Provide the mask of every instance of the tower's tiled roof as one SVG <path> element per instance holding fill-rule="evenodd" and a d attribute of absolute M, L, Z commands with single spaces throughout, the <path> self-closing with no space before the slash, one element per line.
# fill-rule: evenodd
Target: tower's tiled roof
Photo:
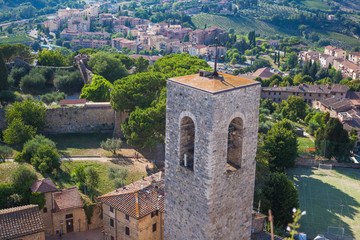
<path fill-rule="evenodd" d="M 38 233 L 44 231 L 44 226 L 43 221 L 39 213 L 39 209 L 37 205 L 27 205 L 25 206 L 17 207 L 0 210 L 0 239 L 11 239 L 18 238 L 32 234 Z"/>
<path fill-rule="evenodd" d="M 50 178 L 44 178 L 42 179 L 35 180 L 33 184 L 30 188 L 32 192 L 39 192 L 43 193 L 59 191 L 58 190 L 56 186 Z"/>
<path fill-rule="evenodd" d="M 256 85 L 261 84 L 256 81 L 227 74 L 219 73 L 219 77 L 216 78 L 204 76 L 200 76 L 199 74 L 184 76 L 168 79 L 169 82 L 171 82 L 197 89 L 210 93 L 215 94 L 221 92 L 232 90 L 247 86 Z"/>
<path fill-rule="evenodd" d="M 163 172 L 159 172 L 143 179 L 109 193 L 99 197 L 99 199 L 102 203 L 110 206 L 134 218 L 139 219 L 157 210 L 164 212 L 164 176 Z"/>

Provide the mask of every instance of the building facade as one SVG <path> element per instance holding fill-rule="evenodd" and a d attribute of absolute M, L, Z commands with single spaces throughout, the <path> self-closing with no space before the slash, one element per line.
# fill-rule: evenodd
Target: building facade
<path fill-rule="evenodd" d="M 255 171 L 255 158 L 257 146 L 258 114 L 260 93 L 260 86 L 258 82 L 225 74 L 215 78 L 211 73 L 201 70 L 199 74 L 169 79 L 167 85 L 166 147 L 165 200 L 165 216 L 164 239 L 196 239 L 200 240 L 213 239 L 251 239 L 251 226 Z"/>

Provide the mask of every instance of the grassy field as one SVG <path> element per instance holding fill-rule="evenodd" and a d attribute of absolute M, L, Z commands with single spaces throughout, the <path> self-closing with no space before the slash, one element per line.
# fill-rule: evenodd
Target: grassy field
<path fill-rule="evenodd" d="M 133 181 L 136 181 L 147 175 L 145 168 L 141 168 L 134 164 L 130 164 L 130 162 L 109 162 L 87 161 L 62 161 L 60 168 L 57 172 L 57 176 L 53 175 L 44 176 L 37 172 L 39 178 L 46 177 L 50 177 L 59 188 L 67 188 L 72 187 L 77 185 L 71 178 L 71 173 L 78 165 L 83 164 L 87 167 L 88 166 L 94 167 L 99 174 L 100 177 L 99 186 L 97 190 L 100 195 L 115 190 L 113 185 L 113 181 L 108 178 L 107 173 L 107 169 L 109 166 L 118 167 L 124 167 L 128 169 L 128 175 L 125 181 L 124 180 L 125 184 L 129 184 Z M 12 173 L 14 172 L 16 168 L 19 164 L 15 162 L 8 162 L 0 164 L 0 183 L 7 183 L 10 181 Z M 23 164 L 30 168 L 34 168 L 30 164 L 24 163 Z"/>
<path fill-rule="evenodd" d="M 20 35 L 16 36 L 4 37 L 0 38 L 0 44 L 11 43 L 30 43 L 33 41 L 30 38 L 25 35 Z"/>
<path fill-rule="evenodd" d="M 300 221 L 301 226 L 300 231 L 306 233 L 309 237 L 313 238 L 319 233 L 327 233 L 328 226 L 344 228 L 344 235 L 352 238 L 350 239 L 360 239 L 360 229 L 359 225 L 360 219 L 360 170 L 354 169 L 319 170 L 315 168 L 294 168 L 287 173 L 292 179 L 299 192 L 300 208 L 308 212 Z"/>
<path fill-rule="evenodd" d="M 330 9 L 330 6 L 322 1 L 320 0 L 309 0 L 305 1 L 300 2 L 307 7 L 311 9 L 328 10 Z"/>
<path fill-rule="evenodd" d="M 60 154 L 64 156 L 110 156 L 109 152 L 103 150 L 100 145 L 102 141 L 106 141 L 107 138 L 111 138 L 113 134 L 99 134 L 65 134 L 47 135 L 47 137 L 54 141 L 56 144 Z"/>
<path fill-rule="evenodd" d="M 244 17 L 222 16 L 215 15 L 203 13 L 192 16 L 192 21 L 197 28 L 203 29 L 205 27 L 205 23 L 208 27 L 211 26 L 215 26 L 227 31 L 231 28 L 233 28 L 237 34 L 242 34 L 247 35 L 248 31 L 254 30 L 262 35 L 262 36 L 267 35 L 267 36 L 276 34 L 288 36 L 291 32 L 287 32 L 275 26 L 253 18 Z"/>
<path fill-rule="evenodd" d="M 315 148 L 315 146 L 314 142 L 310 139 L 306 137 L 299 137 L 297 138 L 298 142 L 298 150 L 302 152 L 303 152 L 308 149 Z"/>

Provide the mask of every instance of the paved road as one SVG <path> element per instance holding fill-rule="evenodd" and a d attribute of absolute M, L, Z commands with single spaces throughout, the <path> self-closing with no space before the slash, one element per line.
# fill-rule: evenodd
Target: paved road
<path fill-rule="evenodd" d="M 46 237 L 46 240 L 87 240 L 103 240 L 104 238 L 104 236 L 102 232 L 102 228 L 98 228 L 98 229 L 86 231 L 84 232 L 80 232 L 65 234 L 64 234 L 61 239 L 59 236 L 52 236 Z"/>

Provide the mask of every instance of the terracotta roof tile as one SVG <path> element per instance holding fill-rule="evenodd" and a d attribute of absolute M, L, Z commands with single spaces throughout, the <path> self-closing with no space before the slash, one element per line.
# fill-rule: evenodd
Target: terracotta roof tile
<path fill-rule="evenodd" d="M 114 191 L 99 197 L 99 200 L 104 204 L 111 206 L 116 209 L 134 218 L 139 219 L 157 210 L 164 212 L 164 172 L 160 172 L 138 181 L 123 188 L 118 189 Z"/>
<path fill-rule="evenodd" d="M 53 192 L 58 191 L 58 190 L 56 186 L 52 181 L 51 179 L 47 178 L 42 178 L 44 179 L 35 180 L 33 184 L 30 188 L 32 192 L 42 192 L 40 193 Z"/>
<path fill-rule="evenodd" d="M 54 193 L 54 209 L 56 212 L 66 210 L 68 209 L 79 208 L 83 207 L 83 204 L 80 193 L 76 187 L 71 187 L 73 188 L 63 189 Z"/>
<path fill-rule="evenodd" d="M 332 85 L 312 85 L 304 84 L 302 85 L 297 86 L 279 87 L 264 87 L 263 86 L 262 91 L 276 91 L 281 92 L 279 91 L 286 92 L 293 92 L 312 93 L 323 93 L 327 94 L 336 93 L 347 93 L 349 87 L 345 85 L 340 85 L 336 84 Z"/>
<path fill-rule="evenodd" d="M 26 206 L 4 209 L 0 210 L 0 239 L 10 239 L 19 238 L 23 236 L 30 235 L 35 233 L 44 232 L 44 226 L 43 221 L 39 213 L 39 209 L 37 205 L 26 205 Z"/>

